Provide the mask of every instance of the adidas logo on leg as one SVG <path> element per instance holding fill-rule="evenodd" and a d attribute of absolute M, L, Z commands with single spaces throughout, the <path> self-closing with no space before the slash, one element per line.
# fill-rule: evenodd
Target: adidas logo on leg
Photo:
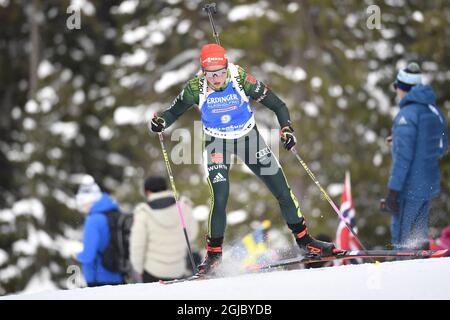
<path fill-rule="evenodd" d="M 214 178 L 212 183 L 214 184 L 219 182 L 223 182 L 227 180 L 226 179 L 221 173 L 217 173 L 215 177 Z"/>

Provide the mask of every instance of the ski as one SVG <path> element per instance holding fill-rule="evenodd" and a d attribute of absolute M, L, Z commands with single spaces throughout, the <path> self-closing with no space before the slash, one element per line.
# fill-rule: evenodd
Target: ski
<path fill-rule="evenodd" d="M 247 272 L 253 272 L 266 271 L 282 267 L 296 265 L 317 263 L 335 260 L 364 259 L 377 258 L 400 257 L 423 258 L 437 258 L 447 256 L 449 249 L 445 249 L 443 250 L 414 250 L 410 251 L 394 250 L 379 250 L 341 251 L 332 256 L 322 257 L 316 256 L 298 257 L 276 261 L 266 264 L 256 264 L 246 268 Z M 195 274 L 191 276 L 183 278 L 171 280 L 161 280 L 158 282 L 165 285 L 193 281 L 199 281 L 217 278 L 220 277 Z"/>
<path fill-rule="evenodd" d="M 268 264 L 256 264 L 247 268 L 248 271 L 259 271 L 268 270 L 281 267 L 302 264 L 318 263 L 335 260 L 362 259 L 377 258 L 400 257 L 423 258 L 437 258 L 446 256 L 449 250 L 445 249 L 443 250 L 414 250 L 410 251 L 394 250 L 378 250 L 356 251 L 342 251 L 332 256 L 322 257 L 306 256 L 308 257 L 298 257 L 276 261 Z"/>
<path fill-rule="evenodd" d="M 210 279 L 214 278 L 209 276 L 203 275 L 195 274 L 193 275 L 188 277 L 170 280 L 160 280 L 159 283 L 162 284 L 166 285 L 167 284 L 172 284 L 185 282 L 192 281 L 198 281 Z"/>

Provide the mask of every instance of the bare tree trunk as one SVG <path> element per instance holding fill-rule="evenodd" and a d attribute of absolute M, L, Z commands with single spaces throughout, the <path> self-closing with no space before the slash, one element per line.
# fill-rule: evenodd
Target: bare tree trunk
<path fill-rule="evenodd" d="M 39 35 L 38 17 L 38 0 L 32 0 L 31 9 L 29 12 L 30 32 L 30 45 L 31 43 L 30 52 L 29 80 L 29 99 L 34 99 L 36 94 L 38 82 L 37 71 L 38 66 L 39 62 L 39 52 L 40 40 Z"/>

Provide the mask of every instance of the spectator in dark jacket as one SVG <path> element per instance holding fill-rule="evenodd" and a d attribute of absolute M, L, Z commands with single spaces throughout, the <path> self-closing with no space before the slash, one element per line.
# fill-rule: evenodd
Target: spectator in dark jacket
<path fill-rule="evenodd" d="M 440 180 L 439 159 L 443 157 L 448 148 L 448 134 L 446 122 L 444 115 L 436 104 L 436 97 L 430 85 L 422 85 L 421 69 L 417 63 L 410 63 L 406 69 L 400 71 L 394 84 L 400 103 L 400 110 L 395 118 L 392 133 L 392 166 L 388 184 L 389 192 L 386 200 L 381 202 L 381 209 L 392 214 L 391 236 L 393 247 L 412 249 L 423 249 L 428 248 L 428 216 L 431 200 L 440 193 Z"/>
<path fill-rule="evenodd" d="M 79 188 L 76 198 L 77 204 L 80 210 L 87 214 L 84 226 L 83 247 L 83 251 L 77 256 L 77 260 L 81 263 L 84 277 L 88 286 L 112 285 L 124 283 L 123 275 L 120 273 L 111 272 L 102 265 L 102 254 L 108 245 L 110 238 L 110 233 L 106 214 L 111 211 L 115 211 L 119 210 L 117 205 L 107 193 L 102 193 L 99 187 L 91 176 L 87 176 L 83 181 Z"/>

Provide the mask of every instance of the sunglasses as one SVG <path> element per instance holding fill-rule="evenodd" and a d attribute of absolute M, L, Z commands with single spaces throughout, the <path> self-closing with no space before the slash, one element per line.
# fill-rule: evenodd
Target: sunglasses
<path fill-rule="evenodd" d="M 203 70 L 204 75 L 208 78 L 212 78 L 216 76 L 218 77 L 222 77 L 222 76 L 226 75 L 227 71 L 227 67 L 225 67 L 225 68 L 213 71 L 209 71 Z"/>

